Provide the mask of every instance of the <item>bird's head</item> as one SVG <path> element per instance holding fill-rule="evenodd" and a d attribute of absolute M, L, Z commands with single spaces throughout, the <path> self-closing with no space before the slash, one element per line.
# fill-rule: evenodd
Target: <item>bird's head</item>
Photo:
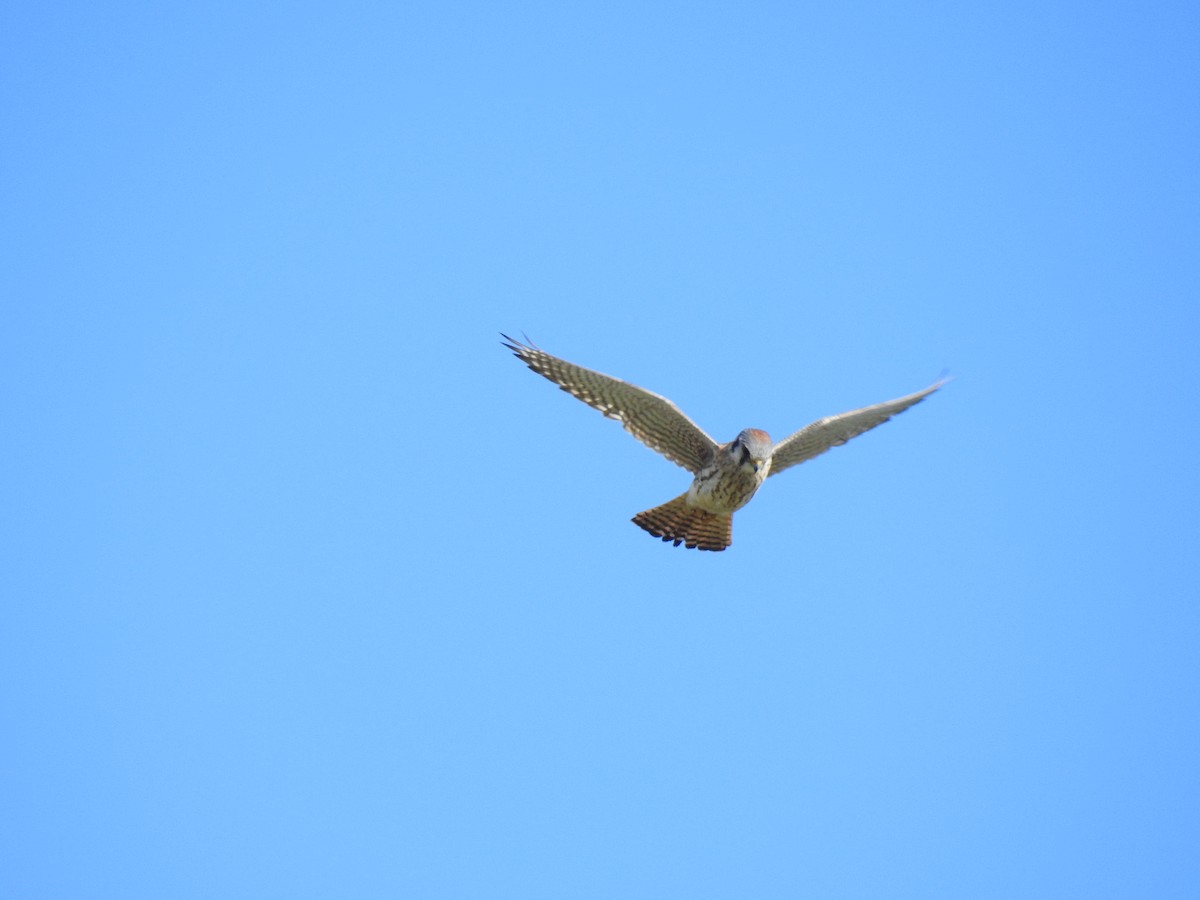
<path fill-rule="evenodd" d="M 767 433 L 759 429 L 750 428 L 742 431 L 729 446 L 729 452 L 734 461 L 739 467 L 748 468 L 764 479 L 769 469 L 773 446 L 773 442 Z"/>

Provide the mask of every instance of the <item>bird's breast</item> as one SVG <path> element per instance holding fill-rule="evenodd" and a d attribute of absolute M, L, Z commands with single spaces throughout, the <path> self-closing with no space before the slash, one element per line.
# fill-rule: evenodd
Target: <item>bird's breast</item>
<path fill-rule="evenodd" d="M 715 465 L 703 470 L 698 474 L 689 491 L 688 502 L 713 513 L 727 513 L 735 511 L 748 503 L 765 478 L 765 470 L 757 473 L 742 467 L 723 467 Z"/>

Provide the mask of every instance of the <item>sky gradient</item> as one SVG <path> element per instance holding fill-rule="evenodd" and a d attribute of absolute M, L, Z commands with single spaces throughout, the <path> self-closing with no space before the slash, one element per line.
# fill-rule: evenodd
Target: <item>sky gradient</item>
<path fill-rule="evenodd" d="M 826 4 L 157 4 L 9 5 L 0 22 L 1 281 L 0 896 L 19 898 L 507 897 L 1180 898 L 1200 896 L 1200 522 L 1194 411 L 1200 379 L 1200 13 L 1186 3 Z M 735 519 L 731 550 L 707 555 L 654 541 L 627 520 L 685 490 L 690 476 L 525 368 L 499 345 L 500 330 L 669 397 L 719 441 L 755 426 L 779 439 L 818 417 L 899 396 L 953 373 L 947 388 L 887 424 L 771 481 Z"/>

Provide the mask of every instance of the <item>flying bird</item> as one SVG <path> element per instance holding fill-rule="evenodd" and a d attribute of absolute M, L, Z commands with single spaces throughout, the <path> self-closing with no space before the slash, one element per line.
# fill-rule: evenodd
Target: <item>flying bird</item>
<path fill-rule="evenodd" d="M 638 513 L 631 521 L 657 538 L 690 548 L 720 552 L 732 543 L 732 514 L 749 502 L 767 477 L 815 457 L 875 427 L 926 398 L 945 384 L 944 378 L 922 390 L 900 398 L 817 420 L 776 444 L 763 429 L 747 428 L 729 443 L 718 444 L 667 398 L 629 383 L 573 364 L 501 333 L 503 344 L 532 369 L 575 397 L 617 421 L 638 440 L 695 475 L 689 490 L 664 504 Z"/>

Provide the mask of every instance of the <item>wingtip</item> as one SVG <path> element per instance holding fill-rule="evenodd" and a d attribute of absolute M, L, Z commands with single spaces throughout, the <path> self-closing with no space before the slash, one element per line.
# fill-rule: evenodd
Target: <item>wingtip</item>
<path fill-rule="evenodd" d="M 503 339 L 502 345 L 516 354 L 521 357 L 523 351 L 536 350 L 540 349 L 529 339 L 529 337 L 522 331 L 523 340 L 518 340 L 509 336 L 502 332 L 498 332 Z"/>

